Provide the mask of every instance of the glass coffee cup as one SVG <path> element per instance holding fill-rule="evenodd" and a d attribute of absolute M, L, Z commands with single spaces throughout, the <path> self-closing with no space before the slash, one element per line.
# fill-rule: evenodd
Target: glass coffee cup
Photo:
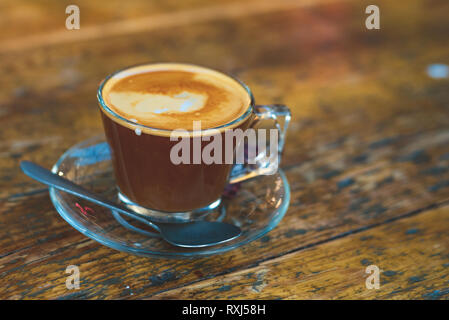
<path fill-rule="evenodd" d="M 111 153 L 119 200 L 133 210 L 161 222 L 185 222 L 200 218 L 220 205 L 223 192 L 229 184 L 236 183 L 265 174 L 271 174 L 275 172 L 279 164 L 290 116 L 290 110 L 284 105 L 255 105 L 253 96 L 249 88 L 237 79 L 211 69 L 189 64 L 165 63 L 156 63 L 125 68 L 106 77 L 99 86 L 97 95 L 106 137 Z M 262 138 L 261 131 L 268 128 L 275 134 Z M 270 156 L 266 156 L 268 145 L 275 146 L 275 153 L 270 148 Z M 209 160 L 204 150 L 209 150 Z M 209 147 L 214 142 L 214 148 Z M 183 151 L 182 158 L 179 151 Z"/>

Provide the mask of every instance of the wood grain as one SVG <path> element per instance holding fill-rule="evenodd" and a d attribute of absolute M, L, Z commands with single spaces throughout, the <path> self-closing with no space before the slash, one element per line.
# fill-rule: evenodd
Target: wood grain
<path fill-rule="evenodd" d="M 58 25 L 49 24 L 45 26 L 56 31 L 30 35 L 26 34 L 22 37 L 18 37 L 6 40 L 0 48 L 0 53 L 28 49 L 50 45 L 99 39 L 132 33 L 156 30 L 172 27 L 177 27 L 222 19 L 228 19 L 252 16 L 268 12 L 274 12 L 301 7 L 305 7 L 319 3 L 330 3 L 336 0 L 306 0 L 298 2 L 293 0 L 267 1 L 253 1 L 235 4 L 235 0 L 227 0 L 217 5 L 195 8 L 199 4 L 194 1 L 187 1 L 170 12 L 165 12 L 166 8 L 151 8 L 151 2 L 130 2 L 124 12 L 117 10 L 113 16 L 106 10 L 101 10 L 102 6 L 92 6 L 87 2 L 77 6 L 83 14 L 83 28 L 75 32 L 65 29 L 65 24 L 61 24 L 62 19 L 52 19 L 51 22 L 57 22 Z M 60 4 L 52 7 L 52 13 L 64 19 L 65 8 Z M 41 24 L 39 30 L 42 30 L 42 22 L 49 20 L 37 20 L 33 15 L 28 17 L 33 24 Z M 126 9 L 131 9 L 135 12 L 132 19 L 126 19 Z M 105 14 L 99 22 L 96 16 L 97 11 Z M 144 12 L 151 12 L 151 15 L 140 17 Z M 190 6 L 194 8 L 181 10 L 183 6 Z M 32 8 L 21 8 L 26 12 Z M 84 12 L 88 13 L 87 18 L 84 17 Z M 142 11 L 136 11 L 141 7 Z M 27 32 L 29 26 L 27 23 Z"/>
<path fill-rule="evenodd" d="M 426 211 L 447 204 L 449 197 L 449 138 L 448 79 L 430 79 L 425 70 L 432 63 L 449 63 L 449 47 L 445 41 L 449 23 L 445 16 L 449 3 L 435 0 L 430 6 L 425 1 L 413 0 L 406 6 L 388 1 L 378 1 L 382 11 L 382 29 L 369 33 L 363 25 L 365 1 L 308 2 L 308 6 L 254 11 L 250 19 L 235 14 L 180 26 L 175 23 L 160 29 L 137 28 L 125 35 L 115 34 L 90 41 L 33 44 L 33 50 L 3 51 L 0 55 L 0 70 L 9 76 L 0 78 L 0 240 L 0 298 L 73 298 L 96 299 L 165 297 L 161 293 L 181 297 L 182 288 L 219 277 L 224 278 L 272 261 L 300 261 L 305 248 L 315 250 L 356 233 L 386 227 L 396 220 L 427 215 Z M 137 257 L 115 251 L 86 238 L 66 224 L 53 208 L 45 188 L 24 176 L 17 165 L 21 159 L 30 159 L 50 168 L 67 148 L 102 131 L 95 96 L 96 86 L 105 75 L 124 66 L 149 61 L 183 61 L 209 66 L 237 76 L 251 87 L 258 103 L 285 103 L 291 107 L 293 115 L 283 159 L 283 167 L 291 184 L 292 198 L 289 210 L 281 224 L 262 239 L 223 255 L 195 260 L 168 260 Z M 82 277 L 81 289 L 74 293 L 65 288 L 65 268 L 72 264 L 80 266 Z M 301 297 L 290 272 L 274 269 L 291 279 L 291 286 L 278 277 L 270 282 L 285 288 L 285 295 L 273 290 L 268 293 L 284 298 Z M 114 17 L 120 10 L 112 6 L 111 12 L 99 7 L 83 10 L 93 17 L 100 11 L 103 18 L 87 23 L 98 29 L 104 23 L 114 23 Z M 160 7 L 154 14 L 173 14 L 210 7 L 206 2 L 198 1 L 193 4 Z M 57 31 L 56 22 L 49 22 L 29 35 Z M 129 5 L 121 17 L 126 20 L 141 17 Z M 428 277 L 426 286 L 444 289 L 439 279 Z M 409 268 L 410 259 L 399 259 L 396 251 L 389 255 L 403 263 L 401 269 Z M 310 286 L 323 287 L 324 278 L 311 278 Z M 423 298 L 424 291 L 410 290 L 408 297 Z M 423 265 L 427 265 L 429 255 L 413 256 Z M 350 289 L 340 297 L 363 297 Z M 443 230 L 448 220 L 443 220 L 430 230 Z M 405 297 L 404 293 L 391 292 L 388 298 Z M 25 30 L 16 28 L 18 35 L 25 36 Z M 333 298 L 329 291 L 321 297 Z M 32 3 L 43 10 L 48 6 Z M 50 11 L 60 9 L 51 3 Z M 445 276 L 435 265 L 437 275 Z M 231 8 L 240 8 L 238 4 L 230 3 Z M 429 242 L 436 240 L 429 235 Z"/>
<path fill-rule="evenodd" d="M 436 210 L 431 210 L 415 216 L 397 221 L 318 246 L 289 254 L 261 263 L 254 267 L 220 276 L 156 295 L 151 299 L 328 299 L 449 299 L 449 282 L 447 269 L 449 264 L 449 205 Z M 367 273 L 366 267 L 376 265 L 380 270 L 380 289 L 367 289 L 365 282 L 371 272 Z"/>

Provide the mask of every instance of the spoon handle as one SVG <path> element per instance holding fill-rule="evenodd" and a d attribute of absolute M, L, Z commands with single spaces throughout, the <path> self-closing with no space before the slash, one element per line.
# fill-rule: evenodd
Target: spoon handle
<path fill-rule="evenodd" d="M 28 161 L 21 161 L 20 166 L 24 173 L 30 177 L 42 183 L 92 202 L 104 207 L 117 211 L 127 216 L 135 219 L 155 229 L 160 232 L 160 228 L 155 224 L 149 221 L 144 217 L 128 210 L 124 207 L 87 190 L 80 186 L 32 162 Z"/>

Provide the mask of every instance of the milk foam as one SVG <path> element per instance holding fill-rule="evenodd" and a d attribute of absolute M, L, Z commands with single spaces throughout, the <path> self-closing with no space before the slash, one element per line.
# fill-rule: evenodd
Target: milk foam
<path fill-rule="evenodd" d="M 132 122 L 157 129 L 170 130 L 181 129 L 192 130 L 193 121 L 200 121 L 203 129 L 214 128 L 224 125 L 242 116 L 247 110 L 251 102 L 251 97 L 241 84 L 235 80 L 219 72 L 209 69 L 191 65 L 177 64 L 150 64 L 150 65 L 134 67 L 120 72 L 108 79 L 103 88 L 102 95 L 107 106 L 118 115 Z M 108 115 L 114 120 L 119 120 Z"/>
<path fill-rule="evenodd" d="M 171 112 L 190 112 L 198 110 L 204 107 L 207 97 L 206 95 L 197 94 L 184 91 L 184 92 L 173 96 L 169 96 L 160 94 L 145 93 L 141 93 L 129 91 L 123 92 L 115 92 L 111 91 L 109 94 L 109 101 L 115 106 L 121 106 L 122 111 L 128 114 L 132 114 L 138 119 L 146 118 L 148 113 L 159 114 Z"/>

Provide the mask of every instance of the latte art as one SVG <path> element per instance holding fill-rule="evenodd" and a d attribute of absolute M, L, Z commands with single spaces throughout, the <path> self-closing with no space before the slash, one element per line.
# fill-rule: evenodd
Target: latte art
<path fill-rule="evenodd" d="M 193 121 L 201 121 L 203 129 L 215 128 L 230 123 L 243 115 L 251 102 L 251 97 L 241 84 L 235 80 L 217 71 L 196 66 L 177 64 L 155 64 L 132 68 L 116 74 L 108 80 L 102 91 L 105 103 L 115 113 L 122 117 L 135 123 L 158 129 L 172 130 L 179 129 L 192 130 Z"/>
<path fill-rule="evenodd" d="M 109 92 L 109 100 L 113 106 L 129 106 L 123 110 L 123 111 L 132 115 L 140 119 L 150 118 L 152 114 L 156 114 L 180 112 L 190 112 L 200 110 L 204 107 L 207 98 L 208 97 L 200 94 L 185 92 L 174 96 L 170 96 L 158 94 L 131 92 Z"/>

